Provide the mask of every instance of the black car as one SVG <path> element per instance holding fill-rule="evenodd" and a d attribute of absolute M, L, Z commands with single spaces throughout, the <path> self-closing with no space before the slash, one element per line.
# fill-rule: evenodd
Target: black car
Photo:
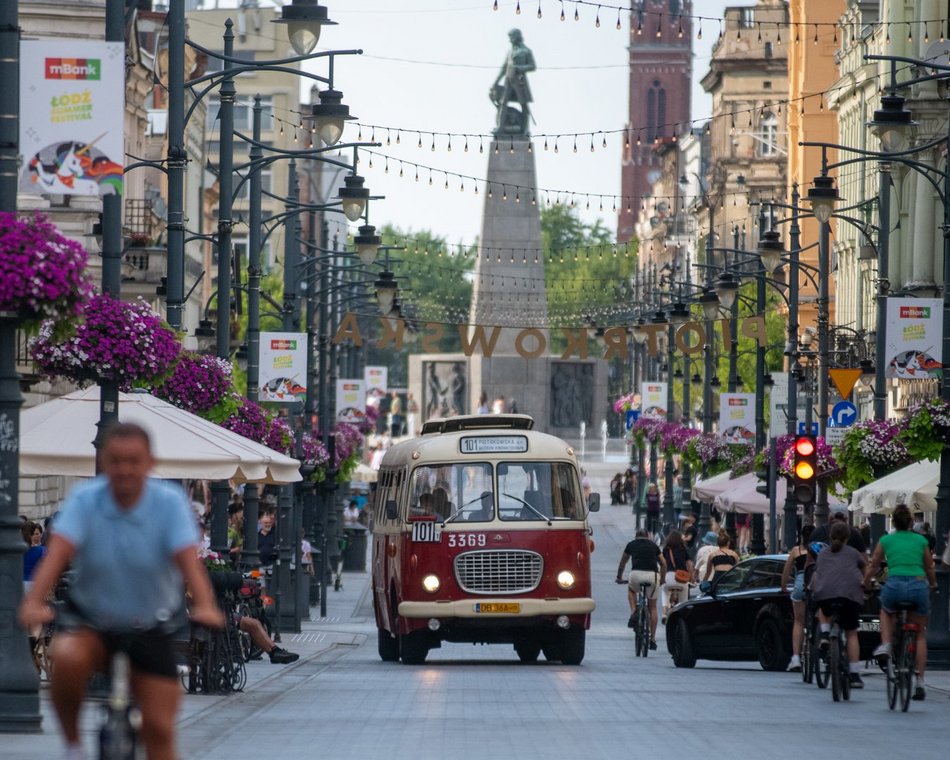
<path fill-rule="evenodd" d="M 682 602 L 669 612 L 666 628 L 667 647 L 677 667 L 693 668 L 697 659 L 729 661 L 758 661 L 765 670 L 780 671 L 785 669 L 790 659 L 793 612 L 790 597 L 781 587 L 781 576 L 787 555 L 764 555 L 742 561 L 710 585 L 704 595 Z M 877 597 L 869 601 L 862 614 L 859 634 L 862 659 L 868 658 L 879 641 L 879 621 L 876 613 Z"/>

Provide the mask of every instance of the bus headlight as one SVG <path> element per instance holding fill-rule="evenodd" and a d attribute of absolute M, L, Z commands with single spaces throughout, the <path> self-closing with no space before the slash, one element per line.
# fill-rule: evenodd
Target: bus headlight
<path fill-rule="evenodd" d="M 556 580 L 559 587 L 564 590 L 570 590 L 575 584 L 575 578 L 574 574 L 566 570 L 564 570 L 558 573 Z"/>
<path fill-rule="evenodd" d="M 424 577 L 422 581 L 422 585 L 425 591 L 429 593 L 436 593 L 440 587 L 440 582 L 438 577 L 432 573 Z"/>

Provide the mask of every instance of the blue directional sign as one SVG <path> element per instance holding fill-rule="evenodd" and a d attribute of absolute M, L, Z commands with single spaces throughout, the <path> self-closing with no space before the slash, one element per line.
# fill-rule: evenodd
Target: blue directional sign
<path fill-rule="evenodd" d="M 855 405 L 848 401 L 839 401 L 833 408 L 831 418 L 835 426 L 840 427 L 848 427 L 853 425 L 857 419 L 858 413 Z"/>
<path fill-rule="evenodd" d="M 798 434 L 803 435 L 808 434 L 809 431 L 806 429 L 806 425 L 804 421 L 798 421 Z M 817 422 L 812 422 L 810 434 L 817 436 L 819 432 L 819 426 Z"/>
<path fill-rule="evenodd" d="M 639 418 L 640 412 L 639 410 L 627 410 L 626 415 L 625 422 L 626 430 L 631 430 L 634 424 L 637 420 Z"/>

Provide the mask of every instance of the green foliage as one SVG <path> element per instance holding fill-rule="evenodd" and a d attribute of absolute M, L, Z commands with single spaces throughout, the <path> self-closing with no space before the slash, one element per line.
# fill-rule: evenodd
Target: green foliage
<path fill-rule="evenodd" d="M 866 428 L 855 427 L 846 434 L 835 449 L 835 457 L 841 469 L 838 482 L 838 493 L 849 495 L 855 490 L 873 481 L 876 477 L 873 465 L 862 450 L 861 442 L 872 432 Z"/>
<path fill-rule="evenodd" d="M 915 461 L 928 460 L 939 460 L 948 442 L 948 434 L 950 434 L 950 405 L 942 399 L 938 398 L 930 401 L 914 410 L 908 417 L 905 424 L 898 437 L 905 447 L 909 456 Z"/>

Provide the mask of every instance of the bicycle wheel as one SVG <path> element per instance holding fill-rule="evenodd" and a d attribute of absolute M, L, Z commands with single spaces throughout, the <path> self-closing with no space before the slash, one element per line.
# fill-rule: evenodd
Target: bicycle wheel
<path fill-rule="evenodd" d="M 828 653 L 828 663 L 833 701 L 837 702 L 844 698 L 843 692 L 844 686 L 843 681 L 843 677 L 841 649 L 836 635 L 833 635 L 830 647 Z"/>
<path fill-rule="evenodd" d="M 827 687 L 830 675 L 828 658 L 827 654 L 822 655 L 819 645 L 819 634 L 816 628 L 811 641 L 813 668 L 816 684 L 821 690 Z"/>
<path fill-rule="evenodd" d="M 639 656 L 644 657 L 648 656 L 650 637 L 650 617 L 648 609 L 644 606 L 639 613 L 639 617 L 638 622 L 640 647 Z"/>
<path fill-rule="evenodd" d="M 803 682 L 807 684 L 812 683 L 814 678 L 814 655 L 811 632 L 806 628 L 804 633 L 800 656 L 802 669 L 801 674 Z"/>
<path fill-rule="evenodd" d="M 900 693 L 901 709 L 905 713 L 909 708 L 913 687 L 913 675 L 915 671 L 916 647 L 915 632 L 905 632 L 899 656 L 900 657 L 897 671 L 898 685 Z"/>
<path fill-rule="evenodd" d="M 851 691 L 850 670 L 850 666 L 847 651 L 847 638 L 844 631 L 838 630 L 837 648 L 839 655 L 839 675 L 841 683 L 841 696 L 844 701 L 850 700 Z"/>
<path fill-rule="evenodd" d="M 895 659 L 892 655 L 886 658 L 885 672 L 886 678 L 887 695 L 888 705 L 891 710 L 894 710 L 896 705 L 899 691 L 897 669 L 895 665 Z"/>

